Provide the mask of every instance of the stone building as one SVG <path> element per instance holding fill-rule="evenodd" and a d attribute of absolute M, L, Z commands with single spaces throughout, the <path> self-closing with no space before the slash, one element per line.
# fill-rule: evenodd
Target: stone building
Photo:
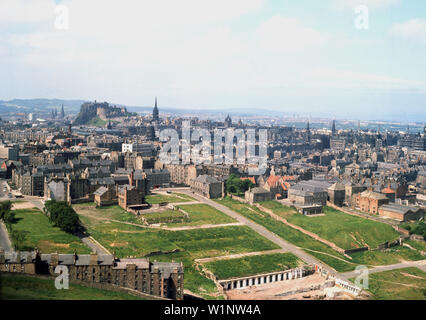
<path fill-rule="evenodd" d="M 28 169 L 21 168 L 17 168 L 12 171 L 12 181 L 15 185 L 21 192 L 23 195 L 38 196 L 43 196 L 44 192 L 44 176 L 42 173 L 38 172 L 31 173 Z"/>
<path fill-rule="evenodd" d="M 213 177 L 206 175 L 201 175 L 196 178 L 192 180 L 190 186 L 192 191 L 201 195 L 208 198 L 219 198 L 223 196 L 224 192 L 224 183 Z"/>
<path fill-rule="evenodd" d="M 151 169 L 147 169 L 149 170 L 144 170 L 144 172 L 146 176 L 147 182 L 147 186 L 148 190 L 150 190 L 161 187 L 169 187 L 170 183 L 170 174 L 168 170 L 166 169 L 161 170 Z"/>
<path fill-rule="evenodd" d="M 88 255 L 66 254 L 41 254 L 38 252 L 17 252 L 7 253 L 0 251 L 0 272 L 28 274 L 40 274 L 56 276 L 55 269 L 58 266 L 67 266 L 71 282 L 77 280 L 89 283 L 118 286 L 132 289 L 143 293 L 166 298 L 182 300 L 184 292 L 183 284 L 184 276 L 184 269 L 182 263 L 168 262 L 151 262 L 147 259 L 117 259 L 112 255 L 99 255 L 95 253 Z"/>
<path fill-rule="evenodd" d="M 361 192 L 365 191 L 366 187 L 365 187 L 360 184 L 356 184 L 349 182 L 345 184 L 345 201 L 346 205 L 350 206 L 354 206 L 352 202 L 355 200 L 354 194 L 361 193 Z"/>
<path fill-rule="evenodd" d="M 46 178 L 44 185 L 44 198 L 59 201 L 64 201 L 68 202 L 70 201 L 68 191 L 68 186 L 69 182 L 68 178 L 64 177 L 53 177 L 49 179 Z"/>
<path fill-rule="evenodd" d="M 262 187 L 268 191 L 276 198 L 287 198 L 288 196 L 288 191 L 291 186 L 291 183 L 294 183 L 296 177 L 292 176 L 278 176 L 270 175 L 264 184 L 263 182 L 260 187 Z"/>
<path fill-rule="evenodd" d="M 328 189 L 329 201 L 333 204 L 337 206 L 342 207 L 345 200 L 345 187 L 343 184 L 336 182 L 336 183 L 329 187 Z"/>
<path fill-rule="evenodd" d="M 389 198 L 388 198 L 384 195 L 379 193 L 367 190 L 363 192 L 355 195 L 355 205 L 360 211 L 373 214 L 378 214 L 379 212 L 379 207 L 385 204 L 389 204 Z"/>
<path fill-rule="evenodd" d="M 380 216 L 389 218 L 403 222 L 408 221 L 418 221 L 424 219 L 424 209 L 417 207 L 411 206 L 407 206 L 395 204 L 385 204 L 380 207 L 378 211 Z"/>
<path fill-rule="evenodd" d="M 332 185 L 326 181 L 310 180 L 308 181 L 301 181 L 295 185 L 290 188 L 288 192 L 288 198 L 290 201 L 299 205 L 326 205 L 328 198 L 328 188 Z"/>
<path fill-rule="evenodd" d="M 124 209 L 126 210 L 130 207 L 135 206 L 140 206 L 144 203 L 145 193 L 134 186 L 130 185 L 125 185 L 118 187 L 117 195 L 118 199 L 118 205 Z"/>
<path fill-rule="evenodd" d="M 259 202 L 268 201 L 272 200 L 274 198 L 273 197 L 272 193 L 265 189 L 261 187 L 255 187 L 245 192 L 245 200 L 251 204 Z"/>
<path fill-rule="evenodd" d="M 110 187 L 106 187 L 102 186 L 103 187 L 100 187 L 93 193 L 94 197 L 94 201 L 99 207 L 104 206 L 112 205 L 117 203 L 118 202 L 116 190 L 114 188 Z"/>

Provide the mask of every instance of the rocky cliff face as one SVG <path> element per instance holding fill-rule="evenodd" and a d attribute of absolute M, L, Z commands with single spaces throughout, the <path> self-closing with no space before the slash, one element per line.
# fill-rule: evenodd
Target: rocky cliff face
<path fill-rule="evenodd" d="M 81 105 L 80 111 L 78 115 L 73 124 L 76 125 L 83 125 L 88 123 L 94 118 L 98 117 L 102 120 L 105 120 L 118 117 L 128 116 L 131 114 L 127 112 L 126 107 L 119 107 L 111 106 L 106 102 L 100 103 L 95 102 L 91 103 L 85 103 Z"/>

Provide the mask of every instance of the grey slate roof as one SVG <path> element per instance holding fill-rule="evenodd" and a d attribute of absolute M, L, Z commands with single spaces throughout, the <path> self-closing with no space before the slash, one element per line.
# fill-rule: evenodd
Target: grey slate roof
<path fill-rule="evenodd" d="M 194 181 L 201 183 L 207 184 L 214 183 L 220 183 L 220 181 L 214 177 L 207 175 L 201 175 L 194 179 Z"/>

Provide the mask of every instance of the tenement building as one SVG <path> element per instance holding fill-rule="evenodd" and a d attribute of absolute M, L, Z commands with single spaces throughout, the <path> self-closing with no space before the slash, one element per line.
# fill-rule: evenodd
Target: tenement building
<path fill-rule="evenodd" d="M 182 263 L 170 262 L 151 262 L 147 259 L 117 259 L 112 255 L 99 255 L 95 253 L 88 255 L 66 254 L 41 254 L 37 251 L 31 252 L 16 252 L 6 253 L 0 250 L 0 272 L 30 274 L 40 274 L 56 276 L 55 269 L 58 266 L 67 266 L 70 281 L 80 281 L 88 283 L 102 284 L 106 287 L 112 285 L 128 288 L 139 291 L 143 293 L 161 297 L 180 300 L 183 299 L 183 284 L 184 268 Z"/>

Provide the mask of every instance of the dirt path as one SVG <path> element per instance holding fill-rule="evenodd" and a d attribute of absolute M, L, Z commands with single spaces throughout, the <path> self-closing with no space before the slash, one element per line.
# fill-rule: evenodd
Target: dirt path
<path fill-rule="evenodd" d="M 422 269 L 426 267 L 426 260 L 422 260 L 418 261 L 408 261 L 395 264 L 391 265 L 380 266 L 376 266 L 369 269 L 369 274 L 374 273 L 393 270 L 401 269 L 411 267 L 416 267 Z M 352 271 L 353 272 L 342 273 L 339 275 L 345 279 L 347 279 L 355 277 L 359 275 L 359 273 Z"/>
<path fill-rule="evenodd" d="M 288 252 L 282 249 L 275 249 L 277 250 L 260 251 L 256 252 L 244 253 L 230 255 L 224 256 L 220 256 L 208 258 L 195 259 L 196 262 L 204 263 L 213 261 L 222 260 L 234 259 L 239 258 L 251 256 L 265 255 L 269 254 L 284 253 Z"/>

